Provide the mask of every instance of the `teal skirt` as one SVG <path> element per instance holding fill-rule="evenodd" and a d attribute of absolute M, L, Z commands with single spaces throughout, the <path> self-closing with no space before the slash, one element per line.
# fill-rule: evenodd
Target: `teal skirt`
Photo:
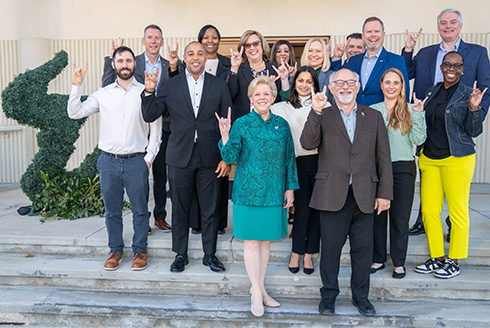
<path fill-rule="evenodd" d="M 233 204 L 233 234 L 235 238 L 246 240 L 277 240 L 285 237 L 287 233 L 287 209 L 283 209 L 282 206 L 255 206 L 239 205 Z"/>

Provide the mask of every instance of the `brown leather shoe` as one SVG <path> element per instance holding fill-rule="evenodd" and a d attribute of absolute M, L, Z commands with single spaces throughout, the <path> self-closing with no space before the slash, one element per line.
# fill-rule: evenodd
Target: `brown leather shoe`
<path fill-rule="evenodd" d="M 140 271 L 145 269 L 147 266 L 147 254 L 142 252 L 138 252 L 134 255 L 134 259 L 132 265 L 132 270 L 136 271 Z"/>
<path fill-rule="evenodd" d="M 115 251 L 110 253 L 108 258 L 105 262 L 104 266 L 104 270 L 111 271 L 113 271 L 119 268 L 119 265 L 121 261 L 122 256 L 120 252 Z"/>
<path fill-rule="evenodd" d="M 155 224 L 157 228 L 158 227 L 160 231 L 165 233 L 170 232 L 171 232 L 171 226 L 163 219 L 161 220 L 155 220 Z"/>

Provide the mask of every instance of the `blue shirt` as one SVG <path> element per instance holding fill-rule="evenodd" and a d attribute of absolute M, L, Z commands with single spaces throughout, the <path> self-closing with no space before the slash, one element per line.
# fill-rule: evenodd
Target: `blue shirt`
<path fill-rule="evenodd" d="M 439 46 L 438 51 L 436 63 L 434 81 L 434 85 L 435 85 L 440 82 L 443 82 L 443 75 L 440 66 L 442 63 L 443 58 L 448 52 L 453 51 L 458 51 L 460 45 L 461 39 L 460 37 L 459 39 L 450 51 L 446 50 L 443 46 L 443 45 L 442 41 Z"/>
<path fill-rule="evenodd" d="M 339 111 L 351 142 L 352 144 L 355 134 L 356 123 L 357 113 L 357 102 L 355 105 L 349 116 L 338 106 Z M 350 176 L 349 184 L 352 184 L 352 173 Z"/>
<path fill-rule="evenodd" d="M 360 77 L 363 90 L 364 89 L 375 66 L 383 47 L 380 47 L 379 51 L 375 54 L 370 57 L 368 56 L 368 52 L 366 51 L 362 62 L 361 71 L 361 75 Z"/>

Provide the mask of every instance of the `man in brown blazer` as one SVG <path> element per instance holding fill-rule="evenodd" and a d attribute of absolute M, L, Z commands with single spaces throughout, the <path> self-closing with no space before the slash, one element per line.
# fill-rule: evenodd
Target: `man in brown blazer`
<path fill-rule="evenodd" d="M 341 69 L 330 77 L 329 90 L 335 96 L 336 105 L 326 108 L 326 89 L 321 93 L 313 94 L 313 109 L 309 115 L 300 140 L 303 148 L 310 150 L 318 148 L 319 156 L 318 171 L 315 178 L 315 185 L 309 206 L 320 211 L 321 233 L 322 242 L 320 272 L 323 286 L 320 290 L 322 298 L 319 307 L 320 313 L 327 315 L 335 313 L 335 300 L 339 292 L 338 279 L 341 251 L 349 234 L 352 273 L 351 278 L 352 302 L 362 315 L 375 316 L 374 306 L 368 301 L 370 272 L 370 265 L 372 260 L 374 211 L 380 212 L 388 209 L 393 195 L 393 184 L 392 169 L 387 131 L 381 114 L 375 110 L 356 103 L 356 97 L 360 87 L 359 75 L 347 69 Z"/>

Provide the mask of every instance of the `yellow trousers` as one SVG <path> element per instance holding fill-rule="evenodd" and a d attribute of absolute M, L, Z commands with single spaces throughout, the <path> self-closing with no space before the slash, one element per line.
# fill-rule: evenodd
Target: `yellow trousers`
<path fill-rule="evenodd" d="M 468 258 L 469 229 L 470 225 L 469 214 L 469 198 L 471 181 L 473 176 L 476 161 L 475 154 L 463 157 L 455 157 L 451 156 L 447 158 L 439 160 L 428 159 L 422 152 L 419 158 L 419 167 L 421 171 L 421 193 L 422 215 L 428 243 L 431 258 L 441 257 L 445 255 L 444 246 L 444 239 L 442 223 L 440 215 L 444 204 L 444 197 L 446 197 L 450 219 L 452 224 L 450 237 L 449 258 L 454 259 Z"/>

